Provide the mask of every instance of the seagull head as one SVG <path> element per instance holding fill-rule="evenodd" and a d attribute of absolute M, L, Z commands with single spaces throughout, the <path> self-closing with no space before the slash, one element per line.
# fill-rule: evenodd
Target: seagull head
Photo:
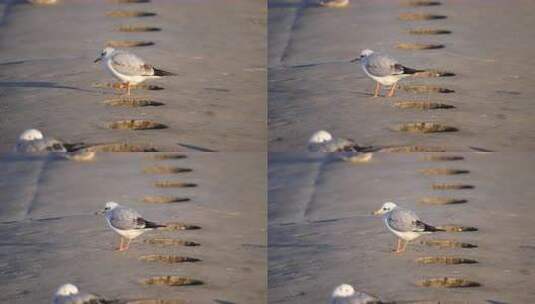
<path fill-rule="evenodd" d="M 105 204 L 105 208 L 104 209 L 105 211 L 109 211 L 114 209 L 119 206 L 119 204 L 115 202 L 111 201 Z"/>
<path fill-rule="evenodd" d="M 309 142 L 311 144 L 319 144 L 327 142 L 332 140 L 332 135 L 328 132 L 324 130 L 321 130 L 316 132 L 310 137 Z"/>
<path fill-rule="evenodd" d="M 68 283 L 63 285 L 58 288 L 55 294 L 57 296 L 66 296 L 75 295 L 79 293 L 79 292 L 78 288 L 74 285 L 70 283 Z"/>
<path fill-rule="evenodd" d="M 332 294 L 332 298 L 343 298 L 352 296 L 355 294 L 355 290 L 354 289 L 351 285 L 345 283 L 340 285 L 335 288 Z"/>
<path fill-rule="evenodd" d="M 106 203 L 104 208 L 97 211 L 95 214 L 105 214 L 119 206 L 119 204 L 115 202 L 111 201 L 110 201 Z"/>
<path fill-rule="evenodd" d="M 361 51 L 360 56 L 350 61 L 353 62 L 357 62 L 361 61 L 370 55 L 374 53 L 375 52 L 369 49 L 365 49 Z"/>
<path fill-rule="evenodd" d="M 115 49 L 111 47 L 107 47 L 103 49 L 100 55 L 97 59 L 94 60 L 95 63 L 111 55 L 115 50 Z"/>
<path fill-rule="evenodd" d="M 36 129 L 27 129 L 29 130 L 25 130 L 19 137 L 20 140 L 26 141 L 30 141 L 42 139 L 44 138 L 42 132 Z"/>
<path fill-rule="evenodd" d="M 391 211 L 397 207 L 397 205 L 393 202 L 385 202 L 381 208 L 377 210 L 372 213 L 374 215 L 380 215 L 385 214 Z"/>

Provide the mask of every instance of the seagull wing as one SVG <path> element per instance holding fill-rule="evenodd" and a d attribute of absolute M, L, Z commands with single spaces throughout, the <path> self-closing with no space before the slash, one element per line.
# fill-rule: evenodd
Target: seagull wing
<path fill-rule="evenodd" d="M 135 55 L 130 53 L 124 52 L 117 52 L 111 56 L 111 67 L 121 74 L 131 76 L 150 76 L 154 75 L 154 70 L 152 66 L 145 63 L 142 59 Z"/>
<path fill-rule="evenodd" d="M 367 294 L 363 292 L 356 291 L 354 295 L 347 297 L 336 297 L 332 298 L 330 304 L 381 304 L 382 302 L 377 298 L 373 296 Z"/>
<path fill-rule="evenodd" d="M 405 232 L 421 232 L 425 231 L 425 227 L 419 218 L 413 211 L 397 207 L 389 213 L 387 217 L 387 221 L 390 227 L 396 231 Z"/>
<path fill-rule="evenodd" d="M 28 141 L 20 140 L 17 142 L 16 149 L 17 152 L 27 153 L 46 152 L 67 152 L 67 150 L 63 144 L 63 143 L 55 139 L 51 138 L 46 138 L 42 139 Z"/>
<path fill-rule="evenodd" d="M 358 152 L 358 145 L 353 141 L 349 139 L 341 138 L 336 138 L 332 140 L 324 143 L 311 143 L 307 146 L 310 152 L 322 152 L 326 153 L 343 152 Z"/>
<path fill-rule="evenodd" d="M 82 293 L 80 294 L 65 296 L 56 296 L 53 303 L 56 304 L 115 304 L 126 303 L 116 300 L 108 300 L 98 296 L 91 294 Z"/>
<path fill-rule="evenodd" d="M 112 226 L 118 229 L 125 230 L 129 230 L 142 229 L 146 226 L 145 222 L 139 213 L 132 209 L 120 206 L 118 206 L 112 210 L 111 216 L 110 218 L 110 222 Z"/>
<path fill-rule="evenodd" d="M 388 56 L 376 53 L 373 53 L 367 57 L 366 70 L 367 68 L 368 73 L 374 76 L 380 77 L 403 74 L 403 67 L 394 59 Z"/>
<path fill-rule="evenodd" d="M 49 152 L 67 152 L 67 150 L 61 141 L 57 140 L 53 138 L 45 138 L 42 140 L 44 147 L 44 149 Z"/>

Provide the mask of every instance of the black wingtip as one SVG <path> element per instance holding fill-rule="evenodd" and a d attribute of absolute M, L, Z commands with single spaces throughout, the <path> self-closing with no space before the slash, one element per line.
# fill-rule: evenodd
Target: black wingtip
<path fill-rule="evenodd" d="M 423 227 L 423 231 L 426 232 L 445 232 L 446 230 L 429 225 L 421 221 L 418 221 L 415 223 L 421 227 Z"/>
<path fill-rule="evenodd" d="M 153 222 L 147 221 L 145 221 L 145 228 L 160 228 L 167 227 L 167 225 L 158 224 Z"/>
<path fill-rule="evenodd" d="M 408 67 L 402 66 L 403 70 L 403 73 L 406 74 L 413 74 L 418 73 L 425 72 L 424 70 L 420 70 L 414 69 Z"/>
<path fill-rule="evenodd" d="M 424 231 L 435 232 L 445 232 L 446 230 L 432 226 L 424 223 L 425 226 Z"/>
<path fill-rule="evenodd" d="M 177 76 L 177 74 L 170 72 L 154 68 L 154 75 L 157 76 Z"/>

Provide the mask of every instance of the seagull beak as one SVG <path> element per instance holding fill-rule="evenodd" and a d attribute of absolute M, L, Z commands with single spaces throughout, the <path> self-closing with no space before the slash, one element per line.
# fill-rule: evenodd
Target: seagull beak
<path fill-rule="evenodd" d="M 381 213 L 381 209 L 378 210 L 374 211 L 373 210 L 372 215 L 380 215 Z"/>
<path fill-rule="evenodd" d="M 103 59 L 100 57 L 96 59 L 95 58 L 94 63 L 100 62 L 99 61 Z"/>
<path fill-rule="evenodd" d="M 100 215 L 105 213 L 105 210 L 104 209 L 100 209 L 98 210 L 93 214 L 97 215 Z"/>
<path fill-rule="evenodd" d="M 352 63 L 358 62 L 362 59 L 359 57 L 356 58 L 350 61 Z"/>

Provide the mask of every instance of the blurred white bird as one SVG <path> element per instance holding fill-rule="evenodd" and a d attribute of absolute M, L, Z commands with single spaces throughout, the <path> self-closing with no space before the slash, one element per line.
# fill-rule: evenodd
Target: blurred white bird
<path fill-rule="evenodd" d="M 398 81 L 419 72 L 423 72 L 424 71 L 409 68 L 400 64 L 394 59 L 388 56 L 377 53 L 369 49 L 366 49 L 361 52 L 360 57 L 353 60 L 350 62 L 360 62 L 362 68 L 366 74 L 377 82 L 374 93 L 374 97 L 378 97 L 381 88 L 380 85 L 391 86 L 391 88 L 387 96 L 391 98 L 394 94 Z"/>
<path fill-rule="evenodd" d="M 136 85 L 143 82 L 148 79 L 155 79 L 160 78 L 163 76 L 176 76 L 176 74 L 155 68 L 153 66 L 146 63 L 139 57 L 131 53 L 124 51 L 116 50 L 110 47 L 106 47 L 102 52 L 99 58 L 97 58 L 94 62 L 102 61 L 105 68 L 107 70 L 115 77 L 125 84 L 127 89 L 127 95 L 130 95 L 131 85 Z"/>
<path fill-rule="evenodd" d="M 376 297 L 363 292 L 355 291 L 352 285 L 346 284 L 342 284 L 335 288 L 331 296 L 329 304 L 379 304 L 383 303 Z"/>
<path fill-rule="evenodd" d="M 59 287 L 54 295 L 53 304 L 115 304 L 126 303 L 125 301 L 115 300 L 109 300 L 99 296 L 93 294 L 85 293 L 80 293 L 77 287 L 72 284 L 68 283 Z"/>
<path fill-rule="evenodd" d="M 328 132 L 324 130 L 316 131 L 310 138 L 307 147 L 310 152 L 323 152 L 327 153 L 340 152 L 358 152 L 362 149 L 354 141 L 350 139 L 340 138 L 335 138 Z"/>
<path fill-rule="evenodd" d="M 21 153 L 53 152 L 68 152 L 63 143 L 53 138 L 49 138 L 44 136 L 42 132 L 36 129 L 28 129 L 21 134 L 16 144 L 15 151 Z"/>

